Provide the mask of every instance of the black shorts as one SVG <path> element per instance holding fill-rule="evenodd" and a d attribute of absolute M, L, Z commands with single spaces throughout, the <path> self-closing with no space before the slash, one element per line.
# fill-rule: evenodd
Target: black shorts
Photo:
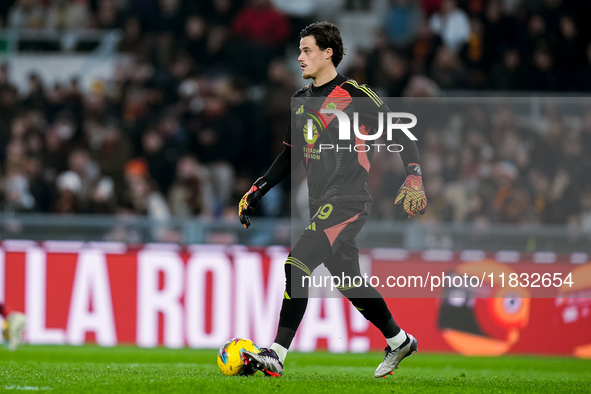
<path fill-rule="evenodd" d="M 303 281 L 297 280 L 292 288 L 291 278 L 298 278 L 302 275 L 310 275 L 322 262 L 333 276 L 347 275 L 351 277 L 361 276 L 359 262 L 359 251 L 356 245 L 355 238 L 365 223 L 369 215 L 370 202 L 361 203 L 352 203 L 326 204 L 311 207 L 314 211 L 308 226 L 299 237 L 286 262 L 287 291 L 291 297 L 308 297 L 308 289 L 304 286 Z"/>
<path fill-rule="evenodd" d="M 350 243 L 355 243 L 354 239 L 364 225 L 369 215 L 370 206 L 370 202 L 360 202 L 358 203 L 341 203 L 335 204 L 327 203 L 322 205 L 310 207 L 312 217 L 308 226 L 301 235 L 300 238 L 307 238 L 326 237 L 334 254 L 343 244 Z"/>

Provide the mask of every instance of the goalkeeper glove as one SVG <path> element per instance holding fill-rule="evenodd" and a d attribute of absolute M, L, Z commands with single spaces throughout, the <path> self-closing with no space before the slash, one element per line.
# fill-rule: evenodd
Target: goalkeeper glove
<path fill-rule="evenodd" d="M 397 206 L 402 205 L 404 210 L 408 215 L 409 219 L 418 213 L 424 214 L 427 204 L 427 199 L 424 190 L 420 165 L 412 163 L 407 166 L 406 171 L 407 176 L 405 181 L 399 190 L 398 195 L 395 200 L 395 205 Z"/>
<path fill-rule="evenodd" d="M 259 177 L 254 183 L 250 190 L 244 195 L 240 201 L 239 205 L 238 214 L 240 221 L 245 228 L 249 229 L 250 223 L 249 216 L 251 215 L 263 196 L 269 191 L 271 187 L 269 183 L 263 177 Z"/>

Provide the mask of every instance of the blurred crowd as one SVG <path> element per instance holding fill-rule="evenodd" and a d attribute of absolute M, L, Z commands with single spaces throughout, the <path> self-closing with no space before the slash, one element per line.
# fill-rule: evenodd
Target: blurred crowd
<path fill-rule="evenodd" d="M 0 64 L 0 209 L 5 212 L 35 212 L 105 214 L 138 214 L 160 219 L 171 217 L 236 217 L 237 201 L 279 152 L 289 118 L 289 100 L 299 83 L 291 67 L 300 29 L 316 17 L 288 12 L 290 2 L 265 0 L 3 0 L 0 5 L 0 26 L 15 28 L 82 29 L 122 29 L 118 58 L 113 78 L 83 90 L 77 79 L 51 85 L 32 72 L 25 92 L 12 83 L 10 65 Z M 587 21 L 591 11 L 588 2 L 572 0 L 422 0 L 392 0 L 370 47 L 353 50 L 346 69 L 339 71 L 375 88 L 383 96 L 435 96 L 450 89 L 553 92 L 591 91 L 591 48 Z M 430 207 L 422 220 L 468 222 L 575 224 L 591 229 L 591 155 L 591 112 L 582 112 L 575 122 L 556 111 L 546 115 L 543 124 L 518 127 L 517 115 L 506 107 L 492 112 L 476 107 L 445 119 L 445 127 L 432 124 L 418 135 Z M 403 177 L 401 165 L 377 156 L 371 181 L 376 199 L 375 217 L 397 216 L 391 202 Z M 266 198 L 270 200 L 256 214 L 274 216 L 289 215 L 289 182 L 285 182 Z M 365 6 L 367 2 L 345 1 L 343 7 Z"/>
<path fill-rule="evenodd" d="M 531 99 L 526 97 L 497 100 L 456 99 L 451 101 L 444 99 L 417 103 L 408 109 L 420 119 L 428 119 L 419 142 L 425 188 L 429 201 L 429 208 L 421 220 L 428 222 L 468 222 L 484 226 L 490 223 L 533 225 L 543 224 L 568 226 L 574 229 L 591 230 L 591 179 L 588 174 L 591 169 L 591 101 L 575 99 L 560 105 L 564 98 L 545 98 L 537 108 L 542 116 L 531 116 Z M 397 156 L 381 155 L 372 163 L 371 186 L 377 201 L 373 209 L 382 217 L 402 218 L 402 212 L 395 209 L 387 197 L 395 194 L 405 175 L 402 171 Z M 386 184 L 383 179 L 396 180 Z"/>
<path fill-rule="evenodd" d="M 405 89 L 413 89 L 409 82 L 413 76 L 424 75 L 432 80 L 433 89 L 444 89 L 522 91 L 555 91 L 588 92 L 591 88 L 591 28 L 588 23 L 591 17 L 591 3 L 584 1 L 572 0 L 430 0 L 392 0 L 383 28 L 377 33 L 371 50 L 362 49 L 355 54 L 355 64 L 348 73 L 371 85 L 384 87 L 388 96 L 396 97 L 408 93 Z"/>

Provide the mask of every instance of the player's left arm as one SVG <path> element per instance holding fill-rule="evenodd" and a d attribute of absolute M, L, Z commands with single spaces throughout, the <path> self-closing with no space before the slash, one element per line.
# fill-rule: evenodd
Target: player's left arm
<path fill-rule="evenodd" d="M 402 147 L 400 154 L 405 167 L 406 175 L 405 181 L 401 187 L 395 200 L 395 205 L 402 207 L 410 219 L 418 213 L 424 214 L 427 204 L 427 198 L 424 190 L 419 152 L 416 143 L 412 140 L 400 129 L 394 129 L 392 136 L 393 141 Z M 360 115 L 360 124 L 369 125 L 370 133 L 378 130 L 379 124 L 378 113 L 383 113 L 383 126 L 385 129 L 387 119 L 386 114 L 391 111 L 379 96 L 368 85 L 358 85 L 355 81 L 351 81 L 344 84 L 344 88 L 349 92 L 354 99 L 357 98 L 363 99 L 356 102 L 356 108 Z"/>

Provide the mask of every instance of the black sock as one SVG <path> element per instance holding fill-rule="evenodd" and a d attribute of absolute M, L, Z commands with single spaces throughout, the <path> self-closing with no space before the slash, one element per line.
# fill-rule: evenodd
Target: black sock
<path fill-rule="evenodd" d="M 371 287 L 365 287 L 361 288 L 358 288 L 346 290 L 342 292 L 362 314 L 365 318 L 373 324 L 381 331 L 385 338 L 391 338 L 397 335 L 401 330 L 394 320 L 391 313 L 388 308 L 386 303 L 377 290 Z M 363 298 L 351 297 L 355 295 L 362 295 Z"/>
<path fill-rule="evenodd" d="M 381 331 L 385 338 L 391 338 L 397 335 L 401 330 L 392 317 L 391 318 L 383 322 L 373 324 Z"/>
<path fill-rule="evenodd" d="M 288 328 L 286 327 L 280 327 L 282 326 L 278 327 L 276 338 L 275 338 L 274 342 L 286 348 L 286 349 L 290 349 L 289 348 L 294 337 L 295 337 L 296 331 Z"/>

